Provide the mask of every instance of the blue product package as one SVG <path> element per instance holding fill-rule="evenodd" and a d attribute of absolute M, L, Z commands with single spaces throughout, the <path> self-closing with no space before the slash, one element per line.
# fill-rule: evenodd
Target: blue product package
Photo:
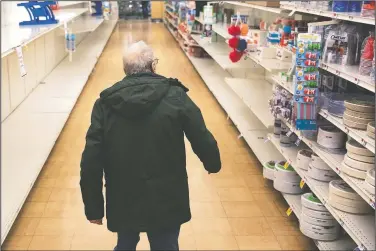
<path fill-rule="evenodd" d="M 362 6 L 362 1 L 350 1 L 349 3 L 348 10 L 349 12 L 353 12 L 357 13 L 361 12 Z"/>
<path fill-rule="evenodd" d="M 334 0 L 332 6 L 332 11 L 335 12 L 348 12 L 349 2 L 350 1 L 342 1 Z"/>

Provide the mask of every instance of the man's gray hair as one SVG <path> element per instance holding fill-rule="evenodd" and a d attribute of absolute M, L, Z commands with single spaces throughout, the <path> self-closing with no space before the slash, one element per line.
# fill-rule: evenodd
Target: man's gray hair
<path fill-rule="evenodd" d="M 132 44 L 125 50 L 123 58 L 124 70 L 127 75 L 130 75 L 142 72 L 149 72 L 152 70 L 152 66 L 154 59 L 154 54 L 152 48 L 142 41 L 140 41 Z"/>

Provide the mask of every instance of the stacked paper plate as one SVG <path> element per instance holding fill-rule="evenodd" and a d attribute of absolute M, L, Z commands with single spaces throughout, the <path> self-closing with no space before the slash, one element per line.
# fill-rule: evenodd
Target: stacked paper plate
<path fill-rule="evenodd" d="M 306 149 L 298 151 L 297 158 L 297 164 L 296 162 L 297 168 L 304 170 L 308 170 L 308 166 L 311 161 L 311 157 L 313 153 L 311 150 L 307 150 Z"/>
<path fill-rule="evenodd" d="M 341 211 L 353 214 L 367 214 L 372 212 L 373 210 L 357 193 L 342 180 L 336 180 L 329 183 L 329 199 L 328 201 L 331 206 Z"/>
<path fill-rule="evenodd" d="M 339 153 L 343 151 L 345 146 L 346 138 L 346 134 L 344 133 L 336 127 L 332 126 L 320 126 L 318 132 L 317 142 L 320 147 L 328 152 L 333 153 Z"/>
<path fill-rule="evenodd" d="M 275 189 L 283 193 L 292 194 L 299 194 L 303 192 L 303 191 L 300 187 L 300 182 L 301 178 L 300 177 L 295 171 L 291 165 L 289 165 L 286 169 L 284 166 L 286 162 L 284 161 L 275 164 L 274 173 L 274 180 L 273 184 Z"/>
<path fill-rule="evenodd" d="M 316 180 L 327 182 L 337 178 L 337 174 L 318 156 L 314 153 L 311 156 L 311 160 L 308 167 L 308 176 Z"/>
<path fill-rule="evenodd" d="M 306 193 L 301 196 L 302 207 L 302 211 L 300 221 L 300 229 L 302 233 L 308 237 L 316 240 L 329 241 L 335 240 L 339 237 L 340 231 L 340 226 L 333 216 L 332 216 L 318 198 L 317 198 L 311 193 Z"/>
<path fill-rule="evenodd" d="M 374 121 L 375 115 L 375 111 L 374 98 L 368 97 L 367 96 L 360 98 L 354 98 L 350 100 L 346 100 L 345 103 L 346 110 L 344 114 L 343 120 L 345 125 L 351 128 L 362 130 L 366 130 L 368 123 Z"/>
<path fill-rule="evenodd" d="M 270 180 L 274 180 L 274 171 L 275 161 L 269 161 L 263 164 L 263 177 Z"/>
<path fill-rule="evenodd" d="M 369 192 L 371 194 L 375 196 L 375 169 L 372 169 L 367 172 L 367 173 L 364 185 L 365 190 Z"/>
<path fill-rule="evenodd" d="M 375 160 L 375 155 L 356 141 L 351 139 L 346 143 L 347 153 L 344 158 L 342 165 L 342 171 L 348 175 L 360 179 L 365 179 L 368 171 L 374 168 Z"/>
<path fill-rule="evenodd" d="M 367 129 L 367 134 L 370 138 L 375 139 L 375 122 L 370 122 L 369 124 L 368 122 Z"/>

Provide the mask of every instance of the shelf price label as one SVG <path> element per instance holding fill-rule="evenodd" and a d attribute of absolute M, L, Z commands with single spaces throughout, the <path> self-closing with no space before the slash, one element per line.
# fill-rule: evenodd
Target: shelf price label
<path fill-rule="evenodd" d="M 300 187 L 302 190 L 305 184 L 305 181 L 302 179 L 300 182 Z"/>
<path fill-rule="evenodd" d="M 291 130 L 287 132 L 286 135 L 288 137 L 290 137 L 293 133 Z"/>
<path fill-rule="evenodd" d="M 295 143 L 296 146 L 299 146 L 301 142 L 301 140 L 302 139 L 298 138 Z"/>
<path fill-rule="evenodd" d="M 286 212 L 287 216 L 290 216 L 293 211 L 294 210 L 290 207 L 289 207 Z"/>
<path fill-rule="evenodd" d="M 285 170 L 286 169 L 290 166 L 290 162 L 288 160 L 284 165 Z"/>

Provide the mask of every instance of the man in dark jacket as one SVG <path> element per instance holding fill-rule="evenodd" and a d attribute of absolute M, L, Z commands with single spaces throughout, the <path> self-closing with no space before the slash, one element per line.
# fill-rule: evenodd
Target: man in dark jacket
<path fill-rule="evenodd" d="M 124 79 L 102 92 L 99 99 L 95 103 L 92 113 L 91 124 L 86 137 L 86 144 L 82 157 L 80 182 L 86 217 L 92 223 L 101 225 L 104 216 L 103 173 L 105 178 L 107 226 L 109 230 L 118 233 L 118 242 L 115 250 L 136 250 L 140 232 L 147 233 L 152 250 L 179 250 L 178 241 L 180 226 L 191 219 L 184 138 L 184 134 L 190 142 L 193 150 L 209 173 L 217 173 L 221 168 L 220 155 L 216 140 L 206 127 L 200 111 L 187 94 L 188 90 L 176 79 L 166 78 L 155 73 L 156 60 L 151 49 L 143 42 L 139 42 L 129 47 L 124 57 L 124 69 L 127 75 Z"/>

